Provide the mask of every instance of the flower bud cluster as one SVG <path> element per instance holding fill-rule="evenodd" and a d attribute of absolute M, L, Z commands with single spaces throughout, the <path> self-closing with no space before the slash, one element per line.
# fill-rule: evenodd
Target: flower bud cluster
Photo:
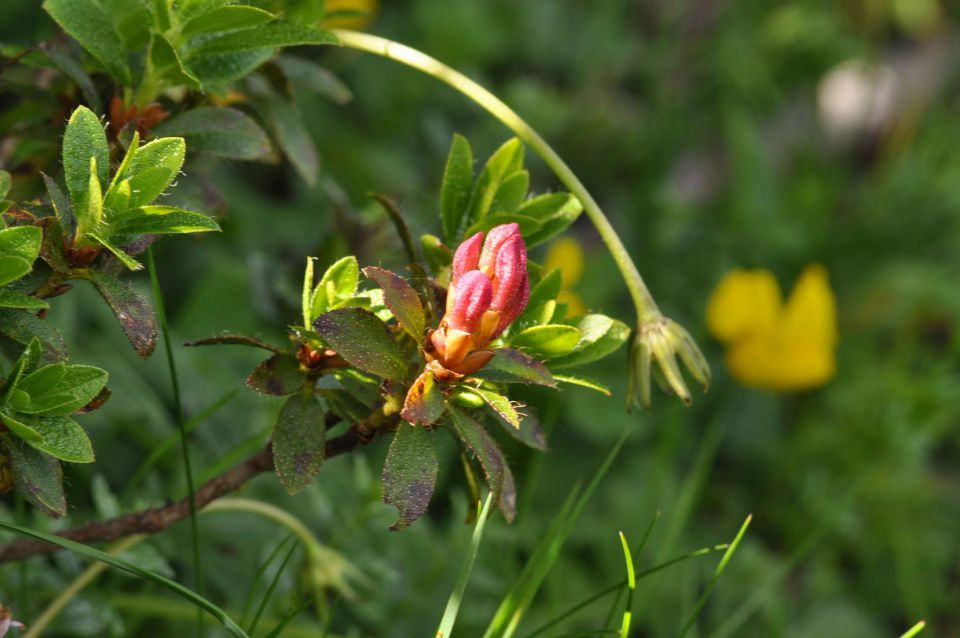
<path fill-rule="evenodd" d="M 526 247 L 516 222 L 495 227 L 486 234 L 479 232 L 463 242 L 454 254 L 451 270 L 451 282 L 448 290 L 445 314 L 438 328 L 429 336 L 432 348 L 427 354 L 448 370 L 461 374 L 468 374 L 480 369 L 492 358 L 493 352 L 484 348 L 501 333 L 524 311 L 530 295 L 530 285 L 526 267 L 527 261 Z"/>

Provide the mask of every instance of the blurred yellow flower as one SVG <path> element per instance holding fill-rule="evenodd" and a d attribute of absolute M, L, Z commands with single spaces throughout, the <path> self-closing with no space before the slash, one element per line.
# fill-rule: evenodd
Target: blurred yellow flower
<path fill-rule="evenodd" d="M 379 5 L 378 0 L 326 0 L 324 7 L 328 17 L 323 20 L 323 26 L 330 28 L 339 28 L 357 30 L 362 30 L 370 24 L 378 11 Z"/>
<path fill-rule="evenodd" d="M 727 346 L 726 363 L 732 375 L 746 385 L 777 391 L 805 390 L 823 385 L 836 373 L 835 351 L 838 339 L 835 299 L 829 283 L 826 269 L 820 265 L 809 265 L 799 277 L 789 298 L 784 305 L 777 282 L 769 271 L 736 269 L 727 274 L 716 287 L 708 303 L 707 320 L 710 332 Z"/>
<path fill-rule="evenodd" d="M 572 289 L 581 280 L 584 264 L 584 254 L 581 244 L 575 239 L 571 237 L 562 237 L 553 242 L 548 250 L 543 263 L 543 273 L 548 273 L 555 269 L 559 269 L 561 276 L 561 290 L 557 298 L 557 303 L 563 303 L 567 305 L 567 316 L 578 316 L 586 314 L 588 309 L 585 303 Z"/>

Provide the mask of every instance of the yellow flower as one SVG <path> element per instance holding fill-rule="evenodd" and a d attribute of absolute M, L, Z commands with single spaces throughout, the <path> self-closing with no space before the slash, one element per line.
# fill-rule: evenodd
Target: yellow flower
<path fill-rule="evenodd" d="M 323 26 L 330 28 L 339 28 L 357 30 L 362 30 L 371 23 L 379 8 L 379 0 L 326 0 L 324 7 L 328 17 L 323 20 Z"/>
<path fill-rule="evenodd" d="M 731 374 L 746 385 L 777 391 L 805 390 L 823 385 L 836 373 L 835 351 L 838 339 L 835 300 L 825 268 L 819 265 L 810 265 L 803 271 L 785 305 L 782 300 L 779 287 L 771 272 L 764 270 L 735 270 L 727 274 L 716 287 L 708 303 L 707 320 L 711 333 L 727 346 L 726 361 Z"/>
<path fill-rule="evenodd" d="M 586 314 L 588 309 L 585 303 L 572 289 L 581 280 L 584 264 L 584 254 L 580 243 L 572 237 L 562 237 L 552 243 L 544 259 L 543 266 L 544 274 L 556 269 L 560 269 L 561 279 L 561 290 L 557 298 L 557 303 L 563 303 L 567 305 L 567 316 L 578 316 Z"/>

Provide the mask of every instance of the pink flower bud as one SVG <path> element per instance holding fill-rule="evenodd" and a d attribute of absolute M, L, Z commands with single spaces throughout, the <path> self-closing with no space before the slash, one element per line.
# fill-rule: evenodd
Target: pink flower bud
<path fill-rule="evenodd" d="M 469 271 L 477 269 L 483 243 L 484 232 L 479 232 L 462 242 L 454 254 L 451 269 L 451 283 L 456 283 L 463 275 Z"/>
<path fill-rule="evenodd" d="M 448 303 L 449 309 L 446 316 L 446 323 L 450 328 L 471 334 L 478 326 L 482 315 L 489 309 L 493 295 L 491 282 L 488 276 L 479 270 L 472 270 L 463 274 L 454 284 L 451 293 L 453 297 L 452 303 Z"/>
<path fill-rule="evenodd" d="M 520 237 L 519 226 L 517 223 L 510 223 L 494 227 L 488 232 L 479 261 L 478 267 L 489 275 L 492 275 L 497 262 L 498 255 L 504 244 L 513 237 Z"/>
<path fill-rule="evenodd" d="M 506 308 L 504 310 L 496 330 L 492 336 L 495 337 L 502 333 L 514 320 L 518 318 L 525 308 L 529 300 L 531 290 L 529 280 L 525 272 L 523 283 L 515 302 Z"/>
<path fill-rule="evenodd" d="M 526 248 L 523 238 L 517 233 L 508 238 L 501 246 L 497 254 L 494 270 L 494 276 L 493 280 L 494 292 L 491 309 L 499 311 L 503 311 L 514 308 L 519 300 L 519 294 L 528 278 L 526 266 L 527 262 Z"/>

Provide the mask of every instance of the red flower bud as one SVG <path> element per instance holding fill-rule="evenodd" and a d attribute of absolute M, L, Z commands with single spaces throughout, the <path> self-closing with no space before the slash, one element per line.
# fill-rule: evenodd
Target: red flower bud
<path fill-rule="evenodd" d="M 515 237 L 520 237 L 519 226 L 516 222 L 493 227 L 488 233 L 479 260 L 479 269 L 492 276 L 496 265 L 498 254 L 507 241 Z"/>
<path fill-rule="evenodd" d="M 448 302 L 448 311 L 446 317 L 447 326 L 455 330 L 471 333 L 478 327 L 482 316 L 489 309 L 492 298 L 492 285 L 488 276 L 479 270 L 472 270 L 463 274 L 454 284 L 451 293 L 453 302 Z"/>
<path fill-rule="evenodd" d="M 503 243 L 497 255 L 493 277 L 494 292 L 491 309 L 501 311 L 511 308 L 516 304 L 523 282 L 528 279 L 526 267 L 527 261 L 526 249 L 523 239 L 520 235 L 513 235 Z"/>
<path fill-rule="evenodd" d="M 514 303 L 505 308 L 493 337 L 497 336 L 511 324 L 514 320 L 518 318 L 525 308 L 529 300 L 531 290 L 529 280 L 524 271 L 522 286 L 517 296 Z"/>
<path fill-rule="evenodd" d="M 461 243 L 454 254 L 451 269 L 451 282 L 455 283 L 467 272 L 478 269 L 478 265 L 484 236 L 483 232 L 479 232 Z"/>

